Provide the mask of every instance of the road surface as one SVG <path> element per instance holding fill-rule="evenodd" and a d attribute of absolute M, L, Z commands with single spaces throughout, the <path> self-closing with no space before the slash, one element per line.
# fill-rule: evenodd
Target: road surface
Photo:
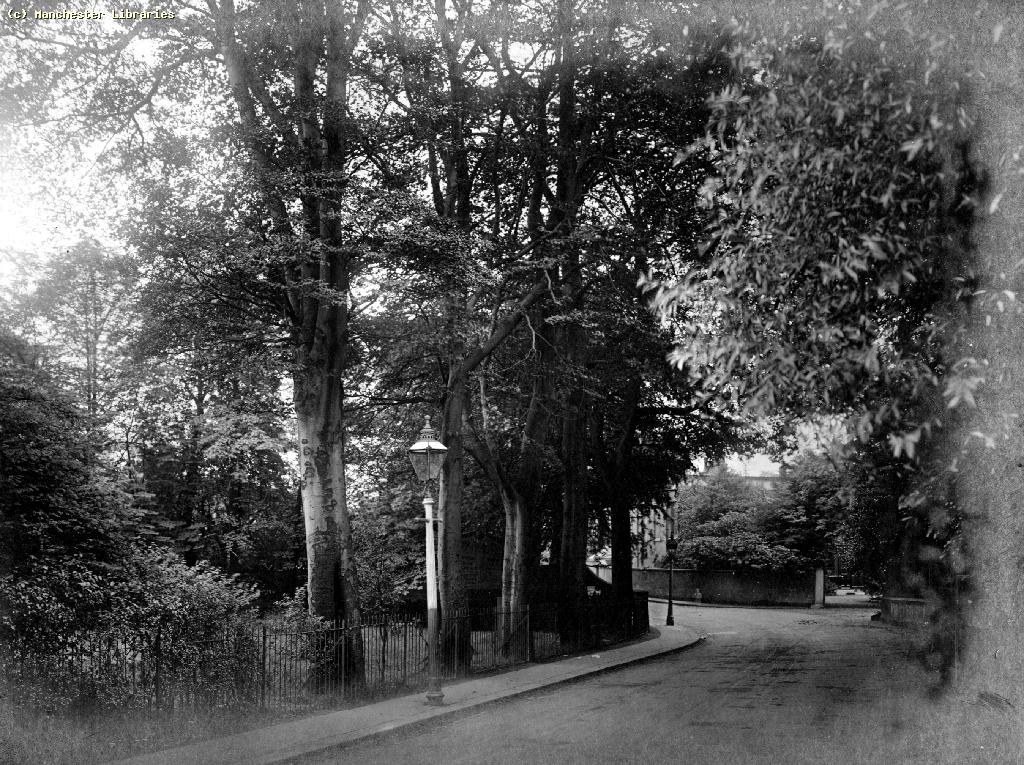
<path fill-rule="evenodd" d="M 385 763 L 395 765 L 406 763 L 549 763 L 554 764 L 645 763 L 868 763 L 935 762 L 925 737 L 916 727 L 930 678 L 913 662 L 905 632 L 870 620 L 872 610 L 863 608 L 791 609 L 675 607 L 676 624 L 697 628 L 708 637 L 702 644 L 678 654 L 479 710 L 468 717 L 425 725 L 420 729 L 369 741 L 303 760 L 308 763 Z M 664 624 L 664 605 L 652 606 L 652 624 Z"/>

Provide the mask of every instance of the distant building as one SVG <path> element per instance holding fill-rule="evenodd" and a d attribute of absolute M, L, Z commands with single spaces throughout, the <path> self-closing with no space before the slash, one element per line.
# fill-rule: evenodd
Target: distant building
<path fill-rule="evenodd" d="M 666 521 L 663 510 L 656 516 L 648 516 L 636 515 L 632 518 L 633 548 L 633 568 L 652 568 L 666 556 L 665 540 L 667 536 L 666 529 Z"/>

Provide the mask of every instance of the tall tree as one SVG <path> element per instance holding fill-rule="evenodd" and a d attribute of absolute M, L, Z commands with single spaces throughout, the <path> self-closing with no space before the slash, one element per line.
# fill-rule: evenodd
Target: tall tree
<path fill-rule="evenodd" d="M 360 134 L 351 118 L 352 72 L 369 5 L 286 3 L 270 6 L 241 5 L 227 1 L 177 10 L 175 23 L 161 26 L 135 25 L 102 34 L 55 23 L 27 53 L 31 64 L 22 73 L 35 79 L 34 100 L 50 115 L 60 113 L 69 129 L 76 119 L 93 133 L 134 126 L 138 132 L 125 131 L 124 141 L 137 152 L 130 165 L 155 155 L 132 143 L 145 136 L 157 112 L 170 116 L 157 152 L 166 149 L 185 109 L 203 108 L 202 99 L 218 93 L 228 97 L 234 114 L 220 113 L 237 127 L 237 139 L 250 164 L 262 213 L 261 233 L 267 246 L 288 254 L 271 265 L 264 261 L 253 275 L 280 285 L 280 309 L 288 318 L 294 355 L 292 378 L 301 458 L 303 507 L 306 520 L 310 609 L 318 615 L 358 621 L 359 611 L 344 486 L 343 371 L 348 310 L 347 297 L 355 251 L 342 221 L 342 201 Z M 42 65 L 56 59 L 72 63 L 84 84 L 72 102 L 61 101 Z M 120 71 L 133 72 L 135 92 L 125 95 Z M 141 38 L 150 38 L 146 52 L 134 43 Z M 14 36 L 29 34 L 24 30 L 12 29 Z M 199 81 L 190 93 L 186 83 Z"/>
<path fill-rule="evenodd" d="M 1008 261 L 1019 245 L 1019 83 L 1004 72 L 1019 72 L 1019 23 L 994 4 L 923 4 L 916 9 L 835 2 L 782 29 L 770 18 L 778 3 L 744 28 L 736 55 L 753 77 L 750 90 L 724 89 L 716 100 L 706 139 L 695 150 L 712 153 L 721 175 L 702 190 L 717 219 L 707 231 L 709 267 L 692 273 L 664 298 L 708 296 L 719 305 L 721 322 L 690 326 L 691 341 L 675 357 L 681 365 L 706 369 L 756 409 L 780 412 L 846 409 L 862 440 L 885 439 L 908 481 L 897 513 L 911 520 L 914 555 L 906 575 L 930 570 L 934 633 L 929 660 L 949 680 L 960 636 L 970 636 L 969 654 L 978 680 L 1005 691 L 1006 666 L 993 659 L 1008 641 L 996 631 L 962 628 L 995 623 L 1019 597 L 994 540 L 1020 540 L 1020 525 L 1007 499 L 1018 484 L 1013 444 L 1018 443 L 1019 373 L 1016 362 L 1020 338 L 1019 269 Z M 976 583 L 971 605 L 960 595 L 969 580 Z"/>

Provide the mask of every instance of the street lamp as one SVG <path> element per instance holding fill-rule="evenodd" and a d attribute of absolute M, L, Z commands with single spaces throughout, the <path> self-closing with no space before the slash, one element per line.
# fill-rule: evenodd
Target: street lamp
<path fill-rule="evenodd" d="M 674 626 L 673 605 L 674 556 L 678 545 L 678 541 L 675 537 L 675 509 L 673 505 L 671 514 L 669 518 L 669 532 L 666 542 L 666 550 L 669 563 L 668 602 L 667 607 L 666 626 Z"/>
<path fill-rule="evenodd" d="M 426 523 L 426 560 L 428 649 L 429 665 L 427 703 L 441 706 L 443 700 L 438 663 L 439 635 L 437 567 L 436 560 L 434 501 L 429 492 L 428 482 L 438 477 L 447 451 L 446 447 L 436 439 L 436 433 L 430 424 L 430 420 L 428 416 L 418 439 L 408 450 L 410 460 L 417 477 L 424 485 L 423 503 Z"/>

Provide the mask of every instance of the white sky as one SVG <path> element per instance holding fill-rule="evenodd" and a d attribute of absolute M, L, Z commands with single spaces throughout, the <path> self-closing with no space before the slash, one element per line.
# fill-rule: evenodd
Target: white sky
<path fill-rule="evenodd" d="M 0 160 L 0 282 L 5 282 L 14 277 L 14 255 L 19 254 L 40 254 L 59 235 L 61 224 L 46 214 L 46 209 L 52 207 L 41 189 L 16 168 Z"/>
<path fill-rule="evenodd" d="M 26 127 L 19 138 L 14 138 L 0 153 L 0 286 L 8 286 L 17 274 L 16 259 L 30 264 L 44 262 L 53 253 L 72 244 L 87 234 L 103 241 L 110 219 L 117 212 L 111 192 L 104 193 L 93 158 L 101 150 L 98 145 L 90 152 L 93 156 L 72 155 L 70 151 L 57 148 L 43 155 L 38 154 L 39 136 Z M 12 130 L 0 131 L 0 141 L 10 137 Z"/>
<path fill-rule="evenodd" d="M 764 454 L 746 455 L 733 455 L 726 458 L 725 463 L 730 471 L 739 475 L 763 477 L 768 476 L 779 476 L 781 465 Z"/>

